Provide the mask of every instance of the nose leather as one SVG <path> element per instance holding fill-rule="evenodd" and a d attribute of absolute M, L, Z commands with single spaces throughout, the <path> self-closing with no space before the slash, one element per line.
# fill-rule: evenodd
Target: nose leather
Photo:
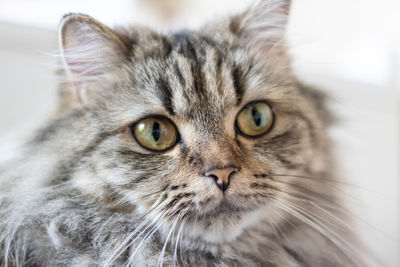
<path fill-rule="evenodd" d="M 239 168 L 235 167 L 227 167 L 223 168 L 213 168 L 208 170 L 203 174 L 207 177 L 213 178 L 215 180 L 216 184 L 220 190 L 224 192 L 228 189 L 230 183 L 230 179 L 232 175 L 233 174 L 239 170 Z"/>

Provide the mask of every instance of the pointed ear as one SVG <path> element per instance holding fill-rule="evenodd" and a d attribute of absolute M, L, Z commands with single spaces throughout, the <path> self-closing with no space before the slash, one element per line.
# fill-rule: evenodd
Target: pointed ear
<path fill-rule="evenodd" d="M 233 18 L 231 21 L 230 26 L 231 31 L 237 35 L 244 43 L 257 53 L 266 54 L 281 44 L 285 37 L 290 4 L 290 0 L 259 0 L 246 11 L 242 14 Z"/>
<path fill-rule="evenodd" d="M 62 56 L 66 70 L 73 82 L 78 82 L 95 79 L 98 75 L 102 75 L 111 69 L 121 64 L 128 54 L 128 47 L 119 35 L 104 25 L 89 16 L 80 14 L 67 14 L 61 21 L 59 29 L 59 43 Z"/>

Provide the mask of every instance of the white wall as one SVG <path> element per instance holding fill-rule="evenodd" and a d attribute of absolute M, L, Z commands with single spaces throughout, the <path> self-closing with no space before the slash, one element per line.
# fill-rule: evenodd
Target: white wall
<path fill-rule="evenodd" d="M 6 133 L 11 130 L 26 129 L 47 117 L 50 111 L 53 110 L 56 104 L 56 96 L 57 92 L 56 87 L 55 67 L 54 58 L 49 55 L 55 51 L 56 40 L 54 31 L 22 26 L 4 22 L 0 22 L 0 135 Z"/>

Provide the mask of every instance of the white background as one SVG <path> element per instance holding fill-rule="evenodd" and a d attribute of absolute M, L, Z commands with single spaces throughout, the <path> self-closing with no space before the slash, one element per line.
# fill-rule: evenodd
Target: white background
<path fill-rule="evenodd" d="M 353 212 L 359 216 L 357 230 L 361 233 L 366 242 L 387 266 L 399 266 L 399 213 L 400 89 L 400 10 L 399 0 L 337 0 L 333 1 L 313 0 L 298 0 L 293 2 L 288 37 L 295 70 L 300 78 L 329 92 L 333 109 L 339 116 L 339 123 L 331 131 L 332 137 L 337 141 L 335 146 L 340 167 L 340 174 L 355 186 L 344 186 L 343 190 L 348 191 L 349 201 L 354 208 Z M 0 133 L 4 144 L 0 151 L 0 158 L 10 156 L 15 139 L 32 131 L 33 127 L 44 121 L 57 104 L 57 95 L 54 58 L 53 54 L 56 48 L 56 29 L 61 15 L 72 11 L 87 13 L 110 25 L 130 23 L 142 23 L 156 27 L 161 30 L 179 27 L 198 27 L 205 19 L 233 13 L 244 8 L 252 0 L 116 0 L 112 1 L 100 0 L 0 0 Z"/>

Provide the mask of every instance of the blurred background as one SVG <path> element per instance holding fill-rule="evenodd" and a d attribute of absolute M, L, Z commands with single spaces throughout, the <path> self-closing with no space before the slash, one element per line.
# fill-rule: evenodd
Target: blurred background
<path fill-rule="evenodd" d="M 331 1 L 309 0 L 293 0 L 288 32 L 288 41 L 294 69 L 300 79 L 330 93 L 331 107 L 339 118 L 339 123 L 332 128 L 330 134 L 336 142 L 335 151 L 340 165 L 339 174 L 352 185 L 342 185 L 356 218 L 357 227 L 353 230 L 360 232 L 364 240 L 386 266 L 400 266 L 399 232 L 400 148 L 400 0 L 339 0 Z M 13 149 L 20 138 L 29 133 L 49 116 L 57 105 L 57 84 L 54 53 L 57 48 L 57 26 L 62 15 L 69 12 L 87 13 L 110 26 L 121 24 L 147 24 L 163 32 L 179 28 L 196 28 L 209 19 L 236 13 L 246 8 L 253 0 L 96 0 L 0 0 L 0 160 L 12 157 Z"/>

